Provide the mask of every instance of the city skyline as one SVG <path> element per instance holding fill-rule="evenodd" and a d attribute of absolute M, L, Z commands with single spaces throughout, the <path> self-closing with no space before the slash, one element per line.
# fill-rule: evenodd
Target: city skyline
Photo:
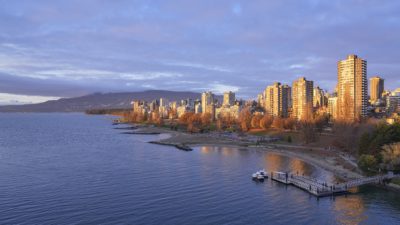
<path fill-rule="evenodd" d="M 217 94 L 233 90 L 239 98 L 254 99 L 261 90 L 275 82 L 291 85 L 292 81 L 303 75 L 325 90 L 332 92 L 337 82 L 336 62 L 348 54 L 356 54 L 368 61 L 367 79 L 377 75 L 385 79 L 386 89 L 393 90 L 400 86 L 398 75 L 400 68 L 397 61 L 399 53 L 392 50 L 399 46 L 399 2 L 378 3 L 353 1 L 347 2 L 345 8 L 339 3 L 315 1 L 289 3 L 284 1 L 256 2 L 252 3 L 241 1 L 212 3 L 205 1 L 190 4 L 179 2 L 160 3 L 143 1 L 118 3 L 87 1 L 78 7 L 71 1 L 59 2 L 44 1 L 32 3 L 7 2 L 0 7 L 2 33 L 0 37 L 0 104 L 6 104 L 18 99 L 20 102 L 41 101 L 55 97 L 72 97 L 98 92 L 140 91 L 149 89 L 180 90 L 200 92 L 210 90 Z"/>

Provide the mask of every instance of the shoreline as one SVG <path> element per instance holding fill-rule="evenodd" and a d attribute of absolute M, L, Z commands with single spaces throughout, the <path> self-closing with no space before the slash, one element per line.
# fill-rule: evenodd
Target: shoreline
<path fill-rule="evenodd" d="M 201 134 L 197 133 L 193 134 L 177 131 L 169 130 L 165 128 L 145 126 L 141 126 L 137 129 L 142 132 L 168 134 L 168 136 L 151 142 L 153 144 L 176 146 L 198 147 L 202 146 L 223 147 L 245 148 L 247 150 L 259 150 L 284 155 L 290 157 L 296 157 L 311 165 L 325 170 L 331 173 L 340 179 L 345 181 L 362 177 L 364 177 L 353 164 L 343 159 L 342 153 L 334 150 L 328 150 L 296 145 L 284 145 L 273 143 L 269 143 L 258 145 L 247 141 L 237 140 L 232 140 L 220 135 L 218 137 L 211 133 Z"/>

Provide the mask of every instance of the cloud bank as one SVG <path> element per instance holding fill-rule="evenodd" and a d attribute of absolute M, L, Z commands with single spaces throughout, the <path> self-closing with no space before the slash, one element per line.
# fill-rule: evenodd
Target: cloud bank
<path fill-rule="evenodd" d="M 238 96 L 251 98 L 275 81 L 290 84 L 299 76 L 306 76 L 324 89 L 333 90 L 336 80 L 336 62 L 350 54 L 356 54 L 368 61 L 368 76 L 379 75 L 386 79 L 387 89 L 394 89 L 400 86 L 399 72 L 400 68 L 400 1 L 319 1 L 315 0 L 303 1 L 213 1 L 209 0 L 199 1 L 128 1 L 78 0 L 60 1 L 47 0 L 33 1 L 12 1 L 0 0 L 0 93 L 28 96 L 72 97 L 97 92 L 135 91 L 153 89 L 201 91 L 206 90 L 221 92 L 230 89 L 237 92 Z"/>

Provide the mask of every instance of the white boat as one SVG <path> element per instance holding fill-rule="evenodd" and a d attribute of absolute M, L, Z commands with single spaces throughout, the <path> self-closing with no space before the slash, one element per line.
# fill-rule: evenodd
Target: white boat
<path fill-rule="evenodd" d="M 263 176 L 265 177 L 263 178 L 268 178 L 268 176 L 267 172 L 263 169 L 257 172 L 257 173 Z"/>
<path fill-rule="evenodd" d="M 264 179 L 265 179 L 263 175 L 259 174 L 257 176 L 257 180 L 260 181 L 264 181 Z"/>
<path fill-rule="evenodd" d="M 265 178 L 268 178 L 267 172 L 263 169 L 261 170 L 260 170 L 252 174 L 252 179 L 255 180 L 260 181 L 264 181 Z"/>

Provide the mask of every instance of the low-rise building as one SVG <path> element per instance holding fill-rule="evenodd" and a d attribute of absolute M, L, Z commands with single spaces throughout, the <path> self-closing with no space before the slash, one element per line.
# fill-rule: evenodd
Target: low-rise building
<path fill-rule="evenodd" d="M 216 109 L 215 118 L 217 119 L 221 117 L 227 117 L 229 116 L 236 119 L 239 117 L 240 112 L 241 108 L 239 105 L 240 104 L 236 104 L 232 106 L 224 106 L 217 108 Z"/>

